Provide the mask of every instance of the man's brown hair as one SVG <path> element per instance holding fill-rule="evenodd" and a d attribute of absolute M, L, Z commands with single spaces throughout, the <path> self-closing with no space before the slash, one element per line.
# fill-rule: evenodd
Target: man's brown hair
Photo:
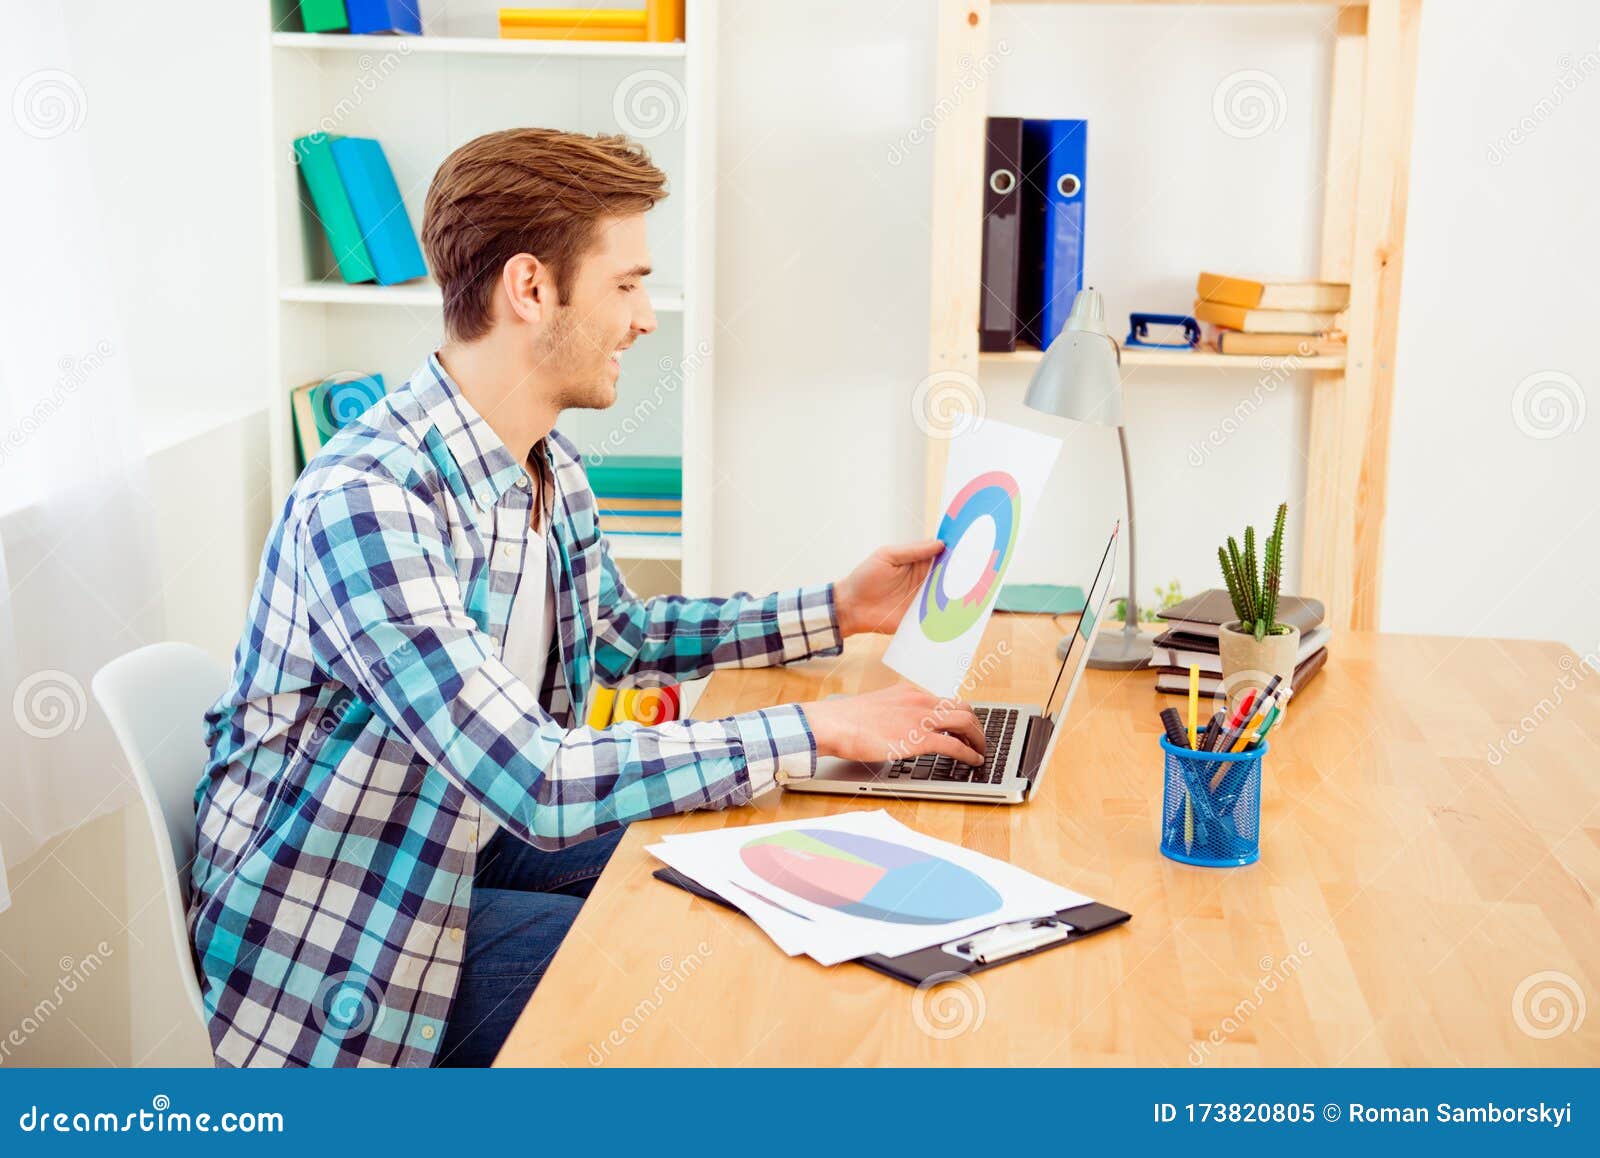
<path fill-rule="evenodd" d="M 448 155 L 433 179 L 424 208 L 422 239 L 431 269 L 443 292 L 446 334 L 454 341 L 473 341 L 490 330 L 493 291 L 505 263 L 517 254 L 531 254 L 553 271 L 559 303 L 567 303 L 577 262 L 591 247 L 600 218 L 645 211 L 665 196 L 665 176 L 639 145 L 620 135 L 588 135 L 538 128 L 504 130 L 476 138 Z"/>

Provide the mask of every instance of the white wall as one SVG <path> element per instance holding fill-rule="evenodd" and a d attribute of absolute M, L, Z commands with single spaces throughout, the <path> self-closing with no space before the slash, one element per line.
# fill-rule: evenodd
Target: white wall
<path fill-rule="evenodd" d="M 1562 639 L 1584 655 L 1600 643 L 1600 427 L 1600 407 L 1600 200 L 1600 8 L 1580 0 L 1534 4 L 1425 5 L 1397 370 L 1382 608 L 1384 630 Z"/>
<path fill-rule="evenodd" d="M 718 450 L 730 478 L 719 503 L 719 576 L 741 586 L 763 587 L 844 572 L 877 543 L 920 535 L 923 441 L 912 421 L 911 395 L 926 370 L 932 144 L 908 136 L 944 99 L 982 101 L 990 114 L 1080 117 L 1090 120 L 1086 278 L 1104 293 L 1110 324 L 1121 338 L 1130 310 L 1187 313 L 1201 267 L 1305 276 L 1315 274 L 1331 41 L 1328 9 L 1140 9 L 1023 5 L 995 9 L 988 59 L 972 62 L 973 87 L 941 94 L 933 89 L 933 23 L 928 6 L 814 4 L 800 23 L 785 3 L 761 0 L 724 6 L 722 84 L 723 201 L 719 248 Z M 1258 412 L 1220 449 L 1191 462 L 1190 447 L 1257 387 L 1258 371 L 1132 371 L 1125 399 L 1138 500 L 1141 588 L 1179 578 L 1190 593 L 1215 584 L 1215 544 L 1302 495 L 1307 382 L 1272 383 Z M 1026 368 L 988 367 L 980 377 L 987 416 L 1058 432 L 1067 444 L 1040 513 L 1045 521 L 1021 551 L 1010 575 L 1021 581 L 1085 582 L 1111 524 L 1125 509 L 1114 431 L 1043 418 L 1021 408 Z M 1271 71 L 1272 129 L 1251 138 L 1228 135 L 1213 117 L 1213 94 L 1223 79 L 1252 68 Z M 975 174 L 940 174 L 943 181 L 974 180 Z"/>

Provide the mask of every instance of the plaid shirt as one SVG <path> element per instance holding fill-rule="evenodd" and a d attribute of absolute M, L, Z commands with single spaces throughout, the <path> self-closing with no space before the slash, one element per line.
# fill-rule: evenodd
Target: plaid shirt
<path fill-rule="evenodd" d="M 482 812 L 514 836 L 546 849 L 570 845 L 638 819 L 745 802 L 771 786 L 779 766 L 804 775 L 814 767 L 815 745 L 801 709 L 790 705 L 712 721 L 581 727 L 591 678 L 609 685 L 698 677 L 719 666 L 763 666 L 839 651 L 831 585 L 719 600 L 635 599 L 612 561 L 577 451 L 558 433 L 541 443 L 549 470 L 548 549 L 557 613 L 554 653 L 539 697 L 501 663 L 502 646 L 533 512 L 526 473 L 432 357 L 408 383 L 338 433 L 298 479 L 268 540 L 229 688 L 206 715 L 210 759 L 197 791 L 198 837 L 189 920 L 218 1065 L 429 1065 L 440 1043 L 460 974 Z"/>

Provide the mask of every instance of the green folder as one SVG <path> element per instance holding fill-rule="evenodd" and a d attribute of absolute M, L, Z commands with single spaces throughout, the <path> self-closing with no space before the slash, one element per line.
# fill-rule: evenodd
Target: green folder
<path fill-rule="evenodd" d="M 294 140 L 294 155 L 343 280 L 349 283 L 375 281 L 376 274 L 331 151 L 332 136 L 322 133 L 315 133 Z"/>
<path fill-rule="evenodd" d="M 300 0 L 299 7 L 305 32 L 320 32 L 347 29 L 348 21 L 344 0 Z"/>
<path fill-rule="evenodd" d="M 995 605 L 996 610 L 1006 612 L 1062 614 L 1083 611 L 1086 600 L 1081 587 L 1046 584 L 1008 584 L 1002 586 Z"/>

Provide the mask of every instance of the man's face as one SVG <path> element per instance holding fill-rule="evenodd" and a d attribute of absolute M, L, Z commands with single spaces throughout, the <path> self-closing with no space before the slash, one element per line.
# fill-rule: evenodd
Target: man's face
<path fill-rule="evenodd" d="M 621 352 L 656 328 L 656 319 L 641 280 L 651 272 L 644 214 L 602 218 L 593 245 L 574 269 L 566 305 L 556 304 L 535 351 L 543 368 L 561 383 L 560 407 L 605 409 L 616 401 Z"/>

